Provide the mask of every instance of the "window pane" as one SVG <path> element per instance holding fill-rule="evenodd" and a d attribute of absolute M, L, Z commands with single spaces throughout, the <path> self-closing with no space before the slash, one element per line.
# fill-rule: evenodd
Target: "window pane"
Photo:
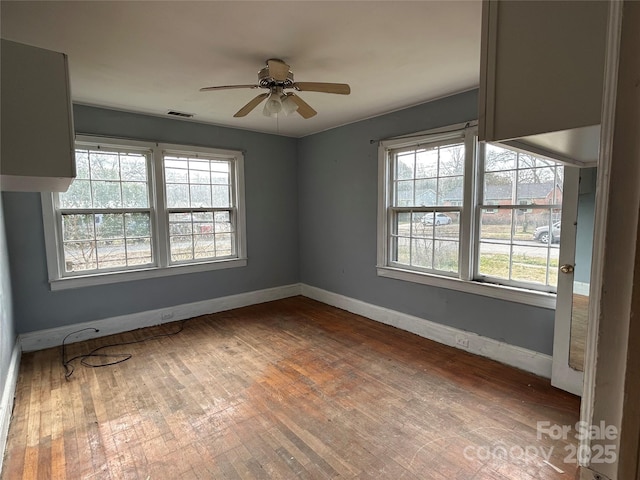
<path fill-rule="evenodd" d="M 484 187 L 483 191 L 484 199 L 484 204 L 501 205 L 508 205 L 513 204 L 513 195 L 514 171 L 504 171 L 506 172 L 486 173 L 484 177 Z"/>
<path fill-rule="evenodd" d="M 188 207 L 190 206 L 189 191 L 189 185 L 185 184 L 166 184 L 166 200 L 168 208 L 175 208 Z"/>
<path fill-rule="evenodd" d="M 214 234 L 199 234 L 194 236 L 194 257 L 200 259 L 208 258 L 212 258 L 216 256 L 216 251 L 214 238 Z"/>
<path fill-rule="evenodd" d="M 230 190 L 228 186 L 224 185 L 215 185 L 212 187 L 213 207 L 222 208 L 231 206 L 230 201 Z"/>
<path fill-rule="evenodd" d="M 479 274 L 496 278 L 509 279 L 510 265 L 510 245 L 506 244 L 484 243 L 480 243 L 479 250 L 479 266 L 478 268 Z"/>
<path fill-rule="evenodd" d="M 150 217 L 149 213 L 130 213 L 125 215 L 125 234 L 127 238 L 142 237 L 151 237 L 150 224 Z"/>
<path fill-rule="evenodd" d="M 191 159 L 193 160 L 189 160 L 189 183 L 194 184 L 210 184 L 211 182 L 210 169 L 209 160 L 195 160 Z"/>
<path fill-rule="evenodd" d="M 76 172 L 76 180 L 81 179 L 90 179 L 89 170 L 89 154 L 87 150 L 75 150 Z"/>
<path fill-rule="evenodd" d="M 111 240 L 107 241 L 97 241 L 96 245 L 98 265 L 98 269 L 106 269 L 126 266 L 126 252 L 124 242 L 124 240 Z"/>
<path fill-rule="evenodd" d="M 197 212 L 193 214 L 193 226 L 194 232 L 199 234 L 212 233 L 214 232 L 213 216 L 213 212 Z"/>
<path fill-rule="evenodd" d="M 445 177 L 440 179 L 438 187 L 438 194 L 437 205 L 454 205 L 454 202 L 460 202 L 463 198 L 464 178 L 461 176 L 454 176 L 452 177 Z"/>
<path fill-rule="evenodd" d="M 120 180 L 119 156 L 117 152 L 91 151 L 90 160 L 91 178 L 94 180 Z"/>
<path fill-rule="evenodd" d="M 63 208 L 92 208 L 91 184 L 89 180 L 82 180 L 74 179 L 66 193 L 59 193 L 60 206 Z"/>
<path fill-rule="evenodd" d="M 149 238 L 135 238 L 126 240 L 127 260 L 127 265 L 144 265 L 153 263 L 152 255 L 151 242 Z"/>
<path fill-rule="evenodd" d="M 464 171 L 465 153 L 463 144 L 458 144 L 445 147 L 440 149 L 440 157 L 439 176 L 462 176 Z"/>
<path fill-rule="evenodd" d="M 415 156 L 413 151 L 406 153 L 401 153 L 396 156 L 396 173 L 395 177 L 397 180 L 410 179 L 414 178 L 414 168 Z"/>
<path fill-rule="evenodd" d="M 122 206 L 120 183 L 119 182 L 95 181 L 92 184 L 93 206 L 95 208 L 118 208 Z"/>
<path fill-rule="evenodd" d="M 192 217 L 191 213 L 171 213 L 169 216 L 169 227 L 170 235 L 191 235 L 193 231 L 192 228 Z"/>
<path fill-rule="evenodd" d="M 135 154 L 125 154 L 120 157 L 121 177 L 122 180 L 147 182 L 147 172 L 146 159 L 144 156 Z"/>
<path fill-rule="evenodd" d="M 230 164 L 225 161 L 210 161 L 211 177 L 211 184 L 230 184 Z"/>
<path fill-rule="evenodd" d="M 137 182 L 122 182 L 123 207 L 140 208 L 145 208 L 149 206 L 147 183 Z"/>
<path fill-rule="evenodd" d="M 415 178 L 435 178 L 438 174 L 438 149 L 428 149 L 426 150 L 419 150 L 416 154 L 416 167 Z"/>
<path fill-rule="evenodd" d="M 215 222 L 214 227 L 215 232 L 222 232 L 220 233 L 229 232 L 233 232 L 233 225 L 231 221 L 231 216 L 229 212 L 215 212 L 214 217 Z"/>
<path fill-rule="evenodd" d="M 424 206 L 435 205 L 437 200 L 437 179 L 423 179 L 415 181 L 415 199 L 412 204 L 418 206 Z"/>
<path fill-rule="evenodd" d="M 189 178 L 188 165 L 188 161 L 183 159 L 178 159 L 170 157 L 165 157 L 165 181 L 168 183 L 188 183 Z"/>
<path fill-rule="evenodd" d="M 547 260 L 548 248 L 544 247 L 524 246 L 514 245 L 512 255 L 512 279 L 527 282 L 538 283 L 545 286 L 547 282 Z"/>
<path fill-rule="evenodd" d="M 407 181 L 402 181 L 396 182 L 395 187 L 395 206 L 412 206 L 414 199 L 414 180 L 409 180 Z"/>
<path fill-rule="evenodd" d="M 215 240 L 216 256 L 229 256 L 233 254 L 235 250 L 233 240 L 233 235 L 230 233 L 215 234 Z"/>
<path fill-rule="evenodd" d="M 410 239 L 406 237 L 394 237 L 394 244 L 392 248 L 392 260 L 401 264 L 410 265 Z"/>
<path fill-rule="evenodd" d="M 189 260 L 193 260 L 193 245 L 192 236 L 171 236 L 170 240 L 171 260 L 175 262 Z"/>
<path fill-rule="evenodd" d="M 124 216 L 121 214 L 95 214 L 96 234 L 96 239 L 118 239 L 124 237 Z"/>
<path fill-rule="evenodd" d="M 459 242 L 455 241 L 435 241 L 434 256 L 433 255 L 434 264 L 434 268 L 438 270 L 452 272 L 458 272 L 459 246 Z"/>
<path fill-rule="evenodd" d="M 64 251 L 64 263 L 66 272 L 93 270 L 97 269 L 96 254 L 96 247 L 95 242 L 65 242 L 63 247 Z"/>
<path fill-rule="evenodd" d="M 498 171 L 511 170 L 517 168 L 517 152 L 490 144 L 485 144 L 485 171 L 489 172 L 492 171 Z"/>
<path fill-rule="evenodd" d="M 66 214 L 62 216 L 62 221 L 63 241 L 80 240 L 92 240 L 94 237 L 94 220 L 93 215 L 89 214 L 75 215 Z"/>
<path fill-rule="evenodd" d="M 191 203 L 190 207 L 201 208 L 212 207 L 212 187 L 209 185 L 190 185 Z"/>
<path fill-rule="evenodd" d="M 431 269 L 433 268 L 433 240 L 426 238 L 414 238 L 411 242 L 411 265 Z"/>

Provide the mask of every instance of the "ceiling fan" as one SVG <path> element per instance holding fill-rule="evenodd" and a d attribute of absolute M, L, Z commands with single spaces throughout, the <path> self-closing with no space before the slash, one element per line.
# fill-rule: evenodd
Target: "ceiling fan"
<path fill-rule="evenodd" d="M 258 72 L 258 84 L 236 85 L 204 87 L 199 91 L 208 91 L 229 89 L 248 88 L 254 89 L 259 88 L 267 89 L 268 93 L 262 93 L 254 98 L 233 115 L 236 117 L 244 117 L 267 98 L 262 114 L 274 118 L 278 113 L 282 112 L 286 115 L 296 112 L 306 119 L 316 116 L 317 112 L 299 96 L 292 92 L 285 92 L 287 89 L 348 95 L 350 91 L 350 85 L 341 83 L 303 82 L 294 82 L 293 74 L 290 70 L 290 66 L 280 59 L 268 59 L 265 66 Z"/>

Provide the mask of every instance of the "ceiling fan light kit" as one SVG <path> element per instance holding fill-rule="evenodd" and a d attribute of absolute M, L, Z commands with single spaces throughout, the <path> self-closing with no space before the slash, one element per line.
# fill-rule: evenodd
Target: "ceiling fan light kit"
<path fill-rule="evenodd" d="M 217 86 L 200 88 L 200 91 L 208 91 L 229 89 L 248 88 L 252 89 L 259 88 L 268 89 L 270 93 L 264 93 L 255 97 L 239 110 L 233 117 L 244 117 L 266 99 L 263 114 L 268 117 L 276 117 L 281 112 L 287 115 L 296 112 L 306 119 L 314 116 L 318 113 L 300 97 L 292 92 L 285 93 L 284 89 L 294 89 L 298 91 L 308 91 L 346 95 L 350 94 L 349 84 L 318 82 L 295 82 L 289 65 L 279 59 L 268 59 L 266 65 L 258 73 L 258 84 Z"/>

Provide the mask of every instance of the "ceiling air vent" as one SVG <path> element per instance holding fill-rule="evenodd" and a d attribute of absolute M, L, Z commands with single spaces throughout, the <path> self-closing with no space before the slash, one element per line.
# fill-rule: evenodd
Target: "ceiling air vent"
<path fill-rule="evenodd" d="M 195 115 L 193 114 L 187 113 L 170 110 L 170 111 L 167 112 L 167 115 L 169 115 L 186 118 L 191 118 Z"/>

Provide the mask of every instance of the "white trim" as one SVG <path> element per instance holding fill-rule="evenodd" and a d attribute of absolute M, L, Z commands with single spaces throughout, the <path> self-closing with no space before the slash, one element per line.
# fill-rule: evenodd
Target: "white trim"
<path fill-rule="evenodd" d="M 287 285 L 228 296 L 153 310 L 64 326 L 21 334 L 19 338 L 23 351 L 28 352 L 59 346 L 64 338 L 68 335 L 84 328 L 98 328 L 99 332 L 88 334 L 84 332 L 76 336 L 72 336 L 69 342 L 77 341 L 119 333 L 145 327 L 187 319 L 206 314 L 214 313 L 299 295 L 301 290 L 300 284 Z"/>
<path fill-rule="evenodd" d="M 623 1 L 611 1 L 609 5 L 602 107 L 599 155 L 597 173 L 593 250 L 591 267 L 587 339 L 585 349 L 583 395 L 581 405 L 580 420 L 588 424 L 592 424 L 593 419 L 596 383 L 597 349 L 600 324 L 602 283 L 604 266 L 604 253 L 606 242 L 606 234 L 611 164 L 615 126 L 615 118 L 620 42 L 622 27 Z M 591 452 L 591 441 L 586 434 L 581 440 L 579 447 Z"/>
<path fill-rule="evenodd" d="M 15 393 L 22 351 L 20 341 L 16 340 L 10 359 L 10 363 L 3 387 L 2 396 L 0 403 L 0 473 L 2 473 L 2 469 L 4 456 L 12 413 L 13 409 Z"/>
<path fill-rule="evenodd" d="M 430 274 L 423 274 L 413 271 L 389 267 L 377 266 L 377 272 L 378 276 L 445 288 L 483 296 L 550 309 L 555 309 L 556 305 L 556 294 L 502 285 L 463 280 L 453 277 L 449 277 Z"/>
<path fill-rule="evenodd" d="M 170 144 L 117 138 L 77 135 L 75 144 L 80 147 L 102 147 L 130 151 L 138 151 L 147 153 L 149 199 L 150 205 L 148 209 L 150 215 L 152 248 L 155 253 L 154 264 L 131 268 L 104 270 L 94 270 L 86 274 L 82 272 L 66 273 L 61 250 L 62 233 L 57 193 L 42 193 L 41 198 L 48 275 L 50 287 L 52 291 L 174 275 L 247 266 L 246 217 L 244 175 L 244 155 L 242 151 L 185 145 Z M 234 220 L 235 244 L 233 255 L 226 258 L 194 260 L 178 264 L 171 262 L 169 251 L 168 215 L 169 210 L 166 206 L 164 179 L 164 153 L 225 160 L 231 163 L 231 184 L 233 203 L 228 210 Z"/>
<path fill-rule="evenodd" d="M 461 348 L 458 343 L 458 339 L 468 340 L 469 348 L 463 348 L 471 353 L 492 359 L 550 379 L 552 362 L 551 356 L 502 342 L 470 332 L 465 331 L 393 310 L 368 303 L 308 285 L 302 284 L 302 295 L 371 319 L 418 335 L 452 347 Z"/>
<path fill-rule="evenodd" d="M 120 271 L 90 275 L 67 277 L 50 280 L 50 287 L 52 291 L 69 289 L 131 281 L 175 275 L 242 267 L 247 265 L 247 258 L 235 259 L 223 260 L 193 264 L 173 265 L 165 267 L 156 267 L 145 269 L 124 271 Z"/>

